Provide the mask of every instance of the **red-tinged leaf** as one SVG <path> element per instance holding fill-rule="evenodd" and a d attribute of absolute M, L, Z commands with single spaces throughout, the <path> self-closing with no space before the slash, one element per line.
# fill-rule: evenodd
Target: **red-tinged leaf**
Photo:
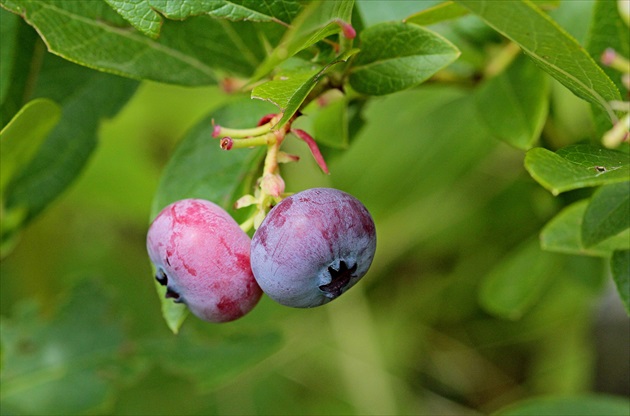
<path fill-rule="evenodd" d="M 306 142 L 315 160 L 324 173 L 329 174 L 329 170 L 319 149 L 317 144 L 313 138 L 309 134 L 302 130 L 298 129 L 292 129 L 291 132 L 301 139 Z"/>

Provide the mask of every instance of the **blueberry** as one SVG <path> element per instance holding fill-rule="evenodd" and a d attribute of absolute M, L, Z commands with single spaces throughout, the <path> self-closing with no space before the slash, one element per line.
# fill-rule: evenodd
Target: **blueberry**
<path fill-rule="evenodd" d="M 271 210 L 253 236 L 251 248 L 251 264 L 254 275 L 262 290 L 272 299 L 286 306 L 305 308 L 323 305 L 338 297 L 358 282 L 367 272 L 375 255 L 376 241 L 375 225 L 370 214 L 360 201 L 345 192 L 328 188 L 314 188 L 295 194 L 283 200 Z"/>
<path fill-rule="evenodd" d="M 214 203 L 199 199 L 184 199 L 176 202 L 164 208 L 151 224 L 147 237 L 147 249 L 151 260 L 156 268 L 156 279 L 161 285 L 166 286 L 166 298 L 171 298 L 176 302 L 186 304 L 193 314 L 204 320 L 212 322 L 226 322 L 239 318 L 251 310 L 257 303 L 263 293 L 252 275 L 250 263 L 250 239 L 227 212 Z"/>

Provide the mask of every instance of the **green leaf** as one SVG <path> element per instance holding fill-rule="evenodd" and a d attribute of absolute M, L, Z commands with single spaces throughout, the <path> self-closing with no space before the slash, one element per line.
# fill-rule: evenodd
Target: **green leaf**
<path fill-rule="evenodd" d="M 27 209 L 26 221 L 30 221 L 65 190 L 68 185 L 75 179 L 86 163 L 97 142 L 96 132 L 100 121 L 104 118 L 113 117 L 134 92 L 138 84 L 134 81 L 90 70 L 47 54 L 44 60 L 33 96 L 50 98 L 62 106 L 61 118 L 32 159 L 7 186 L 5 198 L 7 209 Z"/>
<path fill-rule="evenodd" d="M 479 300 L 481 304 L 488 312 L 505 319 L 516 320 L 521 318 L 535 303 L 541 296 L 551 280 L 558 274 L 560 258 L 555 254 L 547 252 L 541 250 L 538 241 L 529 241 L 509 254 L 502 260 L 496 266 L 482 281 L 479 293 Z"/>
<path fill-rule="evenodd" d="M 1 319 L 3 366 L 0 374 L 2 407 L 12 408 L 21 414 L 81 414 L 92 413 L 103 406 L 113 392 L 113 383 L 122 369 L 121 354 L 125 338 L 122 330 L 120 317 L 112 313 L 110 299 L 97 284 L 90 281 L 82 283 L 74 289 L 69 300 L 48 319 L 41 318 L 43 314 L 32 304 L 22 304 L 11 319 Z"/>
<path fill-rule="evenodd" d="M 582 200 L 569 206 L 564 209 L 545 225 L 541 232 L 541 246 L 544 250 L 572 254 L 606 257 L 610 256 L 614 250 L 630 248 L 630 232 L 627 230 L 595 245 L 587 247 L 582 243 L 581 236 L 582 221 L 589 202 L 588 200 Z"/>
<path fill-rule="evenodd" d="M 36 32 L 20 18 L 14 14 L 0 8 L 0 55 L 0 126 L 4 127 L 26 102 L 30 98 L 24 91 L 33 83 L 33 79 L 46 48 L 38 37 Z"/>
<path fill-rule="evenodd" d="M 171 343 L 160 342 L 159 344 L 149 345 L 148 353 L 158 353 L 158 358 L 164 367 L 178 374 L 183 374 L 194 379 L 196 387 L 202 391 L 208 391 L 224 385 L 246 370 L 278 350 L 282 343 L 282 336 L 276 331 L 258 331 L 256 332 L 217 337 L 213 339 L 188 333 L 173 338 Z"/>
<path fill-rule="evenodd" d="M 11 181 L 16 173 L 30 162 L 44 140 L 60 118 L 61 109 L 55 102 L 47 99 L 37 99 L 30 102 L 20 110 L 7 126 L 0 131 L 0 142 L 2 151 L 0 153 L 0 196 L 3 196 L 6 185 Z"/>
<path fill-rule="evenodd" d="M 520 46 L 527 55 L 535 61 L 538 65 L 568 88 L 579 97 L 599 106 L 606 112 L 611 120 L 616 120 L 616 116 L 609 103 L 621 99 L 619 91 L 614 84 L 578 42 L 555 22 L 532 3 L 524 0 L 505 2 L 482 0 L 455 0 L 460 4 L 479 16 L 490 26 Z"/>
<path fill-rule="evenodd" d="M 525 160 L 525 166 L 527 170 L 534 179 L 553 194 L 556 195 L 569 190 L 627 181 L 630 174 L 630 156 L 625 153 L 588 144 L 579 144 L 565 147 L 555 152 L 542 148 L 534 148 L 527 152 Z"/>
<path fill-rule="evenodd" d="M 0 61 L 3 65 L 0 65 L 0 103 L 4 103 L 6 97 L 9 89 L 11 74 L 11 65 L 17 52 L 17 41 L 18 27 L 20 23 L 20 19 L 15 15 L 8 12 L 0 8 L 0 16 L 2 20 L 2 24 L 0 27 L 0 40 L 1 44 L 0 53 Z"/>
<path fill-rule="evenodd" d="M 301 9 L 300 1 L 294 0 L 271 1 L 271 2 L 255 0 L 197 0 L 193 2 L 189 1 L 148 0 L 151 7 L 171 19 L 183 20 L 189 17 L 201 14 L 208 14 L 214 17 L 235 21 L 246 20 L 260 22 L 277 22 L 286 24 L 290 23 Z"/>
<path fill-rule="evenodd" d="M 611 272 L 618 292 L 624 305 L 626 311 L 630 316 L 630 250 L 620 250 L 614 252 L 611 259 Z"/>
<path fill-rule="evenodd" d="M 186 305 L 182 303 L 177 303 L 170 301 L 166 298 L 167 287 L 160 284 L 154 279 L 155 286 L 158 296 L 161 301 L 161 313 L 168 327 L 174 334 L 178 334 L 181 327 L 189 314 L 189 311 Z M 154 265 L 152 263 L 152 272 L 154 277 L 156 274 L 156 270 Z"/>
<path fill-rule="evenodd" d="M 476 93 L 480 117 L 484 120 L 492 134 L 500 140 L 520 149 L 526 150 L 532 147 L 537 141 L 547 118 L 549 85 L 547 76 L 527 58 L 520 57 L 503 73 L 486 81 Z"/>
<path fill-rule="evenodd" d="M 200 16 L 183 21 L 164 21 L 159 39 L 154 40 L 126 27 L 124 20 L 103 2 L 32 0 L 17 1 L 11 0 L 0 0 L 4 7 L 23 16 L 28 23 L 37 29 L 50 51 L 74 62 L 93 68 L 129 77 L 185 85 L 197 85 L 212 84 L 216 82 L 216 69 L 248 77 L 262 58 L 262 46 L 252 25 L 248 23 L 222 21 L 206 16 Z"/>
<path fill-rule="evenodd" d="M 335 64 L 346 61 L 359 50 L 353 49 L 336 58 L 323 68 L 314 67 L 314 69 L 308 68 L 278 74 L 273 80 L 264 83 L 256 87 L 252 90 L 251 97 L 257 99 L 271 102 L 278 107 L 283 115 L 276 128 L 281 127 L 289 121 L 293 115 L 297 112 L 304 101 L 324 74 Z"/>
<path fill-rule="evenodd" d="M 361 93 L 372 95 L 384 95 L 409 88 L 422 82 L 457 59 L 459 52 L 456 47 L 443 37 L 420 26 L 398 22 L 389 22 L 372 26 L 363 31 L 360 35 L 360 52 L 352 63 L 349 81 L 352 88 Z"/>
<path fill-rule="evenodd" d="M 554 396 L 529 399 L 509 405 L 495 413 L 496 416 L 537 416 L 544 415 L 567 416 L 627 416 L 630 411 L 630 402 L 626 398 L 602 395 L 585 395 L 581 396 L 576 396 L 562 397 Z"/>
<path fill-rule="evenodd" d="M 273 105 L 260 101 L 241 97 L 214 112 L 194 127 L 180 143 L 164 170 L 152 204 L 151 217 L 152 219 L 167 205 L 178 200 L 189 198 L 200 198 L 214 202 L 221 206 L 239 221 L 244 220 L 243 216 L 247 213 L 234 210 L 233 204 L 239 197 L 252 191 L 251 187 L 263 156 L 262 149 L 239 149 L 224 151 L 220 149 L 219 141 L 212 138 L 213 120 L 222 125 L 237 128 L 248 128 L 256 125 L 258 120 L 264 115 L 273 112 Z M 164 297 L 164 287 L 156 285 L 161 300 L 164 319 L 171 330 L 177 332 L 184 320 L 186 314 L 181 304 L 177 304 Z"/>
<path fill-rule="evenodd" d="M 403 20 L 403 22 L 426 26 L 444 21 L 454 19 L 465 15 L 469 13 L 468 9 L 452 1 L 445 1 L 434 6 L 413 14 Z"/>
<path fill-rule="evenodd" d="M 622 96 L 627 96 L 628 90 L 624 85 L 622 81 L 622 75 L 618 70 L 601 64 L 601 57 L 606 49 L 611 48 L 622 56 L 626 57 L 630 56 L 630 42 L 628 42 L 628 27 L 621 17 L 618 9 L 617 2 L 611 1 L 596 1 L 593 6 L 593 12 L 586 42 L 586 47 L 589 53 L 595 61 L 599 63 L 603 70 L 622 93 Z M 598 106 L 592 106 L 595 124 L 597 131 L 600 136 L 612 127 L 611 121 L 607 114 Z"/>
<path fill-rule="evenodd" d="M 585 212 L 581 230 L 583 244 L 587 247 L 594 245 L 627 229 L 630 227 L 630 182 L 624 182 L 620 183 L 604 186 L 597 190 L 594 194 Z"/>
<path fill-rule="evenodd" d="M 341 31 L 340 22 L 350 23 L 354 0 L 327 0 L 310 2 L 295 19 L 283 37 L 279 45 L 272 51 L 258 68 L 252 77 L 253 80 L 259 80 L 273 70 L 283 62 L 303 50 L 325 38 Z"/>
<path fill-rule="evenodd" d="M 156 39 L 159 35 L 162 19 L 152 8 L 148 0 L 104 0 L 110 6 L 126 20 L 132 24 L 138 30 L 151 38 Z"/>

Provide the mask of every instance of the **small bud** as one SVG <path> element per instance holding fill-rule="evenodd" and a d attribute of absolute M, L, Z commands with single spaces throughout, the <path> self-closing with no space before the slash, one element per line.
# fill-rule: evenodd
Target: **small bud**
<path fill-rule="evenodd" d="M 213 129 L 212 136 L 214 138 L 220 137 L 219 136 L 221 133 L 221 126 L 217 125 L 213 125 Z"/>
<path fill-rule="evenodd" d="M 229 137 L 225 137 L 221 139 L 220 144 L 221 149 L 225 150 L 229 150 L 233 148 L 234 143 L 233 139 Z"/>
<path fill-rule="evenodd" d="M 607 48 L 602 54 L 600 59 L 602 63 L 603 64 L 607 66 L 611 66 L 617 57 L 617 52 L 612 48 Z"/>
<path fill-rule="evenodd" d="M 244 195 L 235 202 L 234 207 L 235 209 L 239 209 L 245 207 L 250 206 L 257 203 L 258 201 L 254 196 L 250 195 Z"/>
<path fill-rule="evenodd" d="M 342 31 L 344 37 L 348 39 L 354 39 L 356 36 L 356 31 L 351 24 L 339 19 L 334 22 L 337 24 L 341 27 Z"/>
<path fill-rule="evenodd" d="M 265 193 L 274 197 L 279 197 L 283 193 L 285 189 L 285 185 L 284 181 L 280 175 L 276 174 L 266 173 L 262 178 L 260 185 L 261 190 Z"/>
<path fill-rule="evenodd" d="M 277 162 L 280 163 L 285 163 L 296 162 L 300 160 L 299 156 L 286 153 L 287 152 L 279 151 L 277 157 Z"/>
<path fill-rule="evenodd" d="M 270 122 L 276 115 L 277 114 L 266 114 L 268 115 L 264 115 L 259 121 L 257 125 L 257 126 L 261 126 Z"/>
<path fill-rule="evenodd" d="M 234 93 L 239 91 L 246 83 L 245 81 L 235 78 L 230 77 L 226 77 L 220 81 L 220 86 L 223 91 L 228 94 Z"/>

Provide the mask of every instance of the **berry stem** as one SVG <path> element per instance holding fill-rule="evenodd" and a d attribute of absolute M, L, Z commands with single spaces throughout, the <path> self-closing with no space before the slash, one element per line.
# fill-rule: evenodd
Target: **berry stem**
<path fill-rule="evenodd" d="M 254 136 L 258 136 L 263 135 L 270 132 L 272 127 L 272 122 L 268 122 L 260 126 L 252 128 L 246 129 L 235 129 L 223 127 L 219 125 L 214 126 L 212 137 L 219 138 L 229 136 L 233 138 L 246 138 Z"/>
<path fill-rule="evenodd" d="M 484 78 L 490 78 L 499 74 L 505 70 L 513 61 L 519 54 L 521 50 L 519 46 L 515 42 L 510 42 L 504 47 L 490 60 L 486 66 L 483 71 Z"/>
<path fill-rule="evenodd" d="M 275 144 L 276 140 L 276 135 L 271 132 L 266 134 L 258 136 L 232 140 L 229 149 L 226 150 L 251 147 L 258 146 L 271 145 Z"/>

